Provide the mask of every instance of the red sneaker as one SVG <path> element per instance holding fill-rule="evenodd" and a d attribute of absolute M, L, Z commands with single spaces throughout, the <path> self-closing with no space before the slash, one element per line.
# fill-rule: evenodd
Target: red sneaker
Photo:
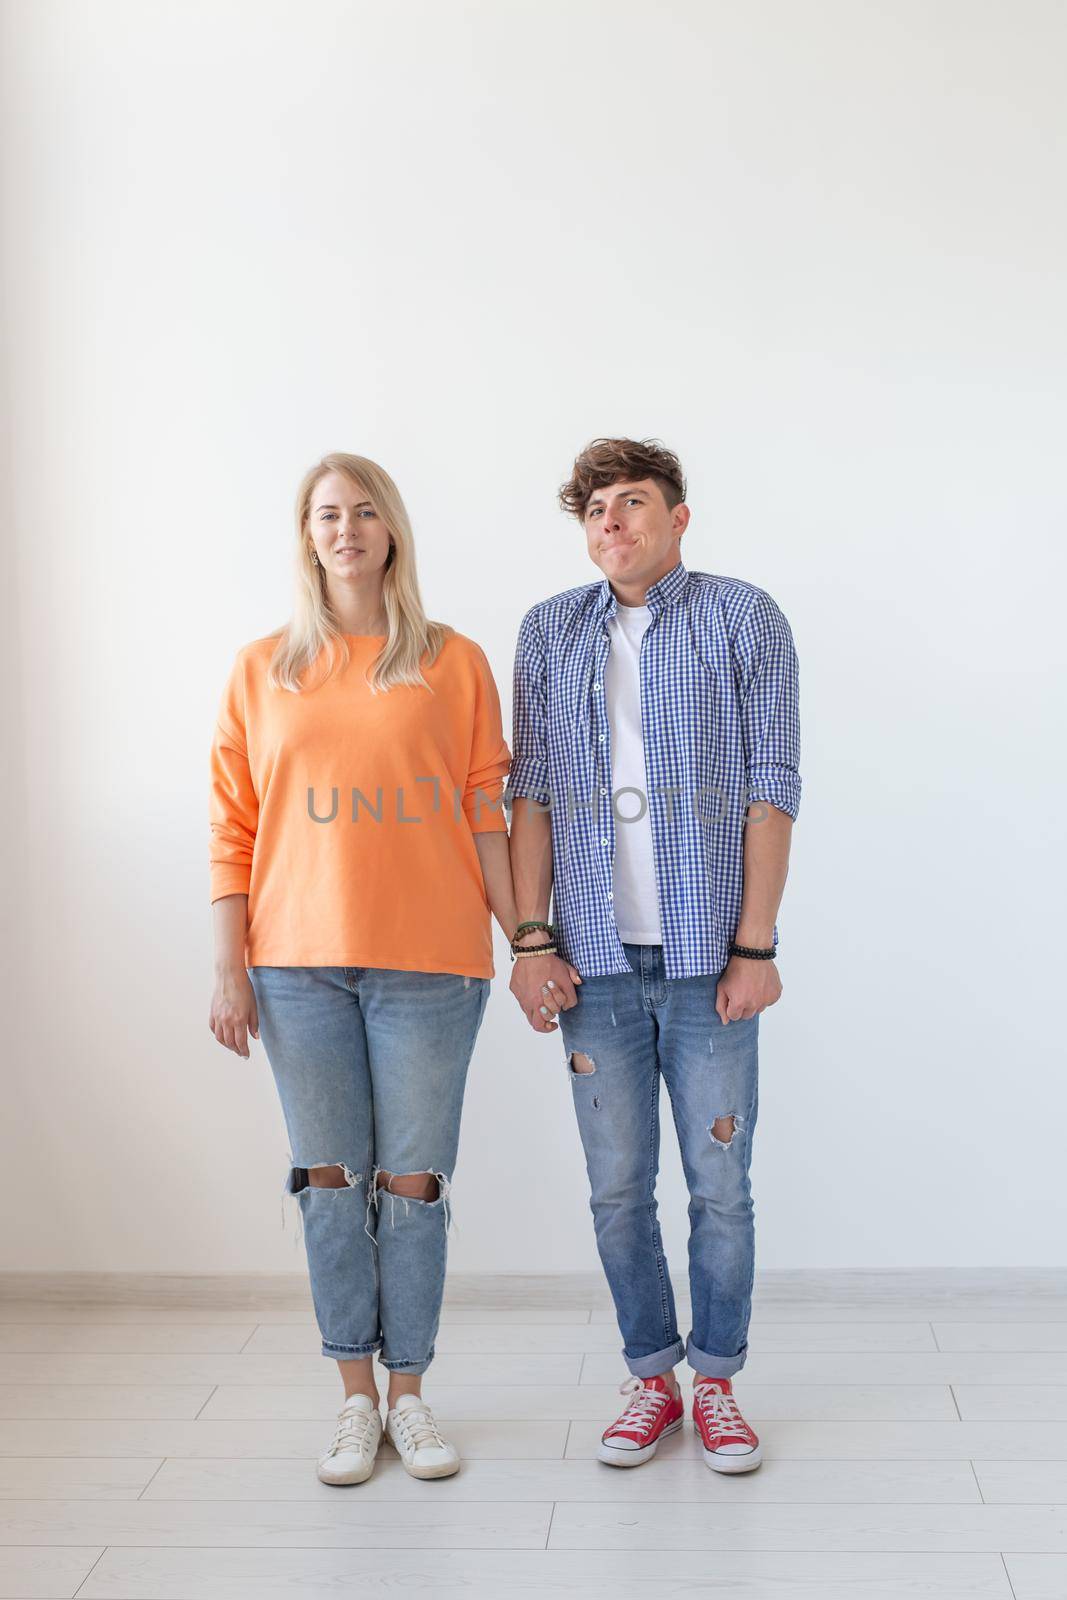
<path fill-rule="evenodd" d="M 654 1455 L 660 1439 L 679 1430 L 684 1420 L 684 1405 L 680 1395 L 674 1396 L 662 1375 L 644 1379 L 633 1377 L 621 1386 L 620 1392 L 631 1397 L 628 1406 L 603 1435 L 597 1453 L 599 1461 L 616 1466 L 629 1467 L 643 1463 Z"/>
<path fill-rule="evenodd" d="M 704 1459 L 707 1465 L 717 1471 L 731 1473 L 745 1472 L 758 1466 L 762 1458 L 759 1439 L 754 1430 L 745 1422 L 732 1391 L 731 1379 L 699 1376 L 694 1381 L 693 1419 L 702 1443 Z"/>

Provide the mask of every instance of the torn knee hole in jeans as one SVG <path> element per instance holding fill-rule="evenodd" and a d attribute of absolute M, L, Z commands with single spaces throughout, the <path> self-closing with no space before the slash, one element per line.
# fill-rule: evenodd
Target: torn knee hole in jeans
<path fill-rule="evenodd" d="M 742 1127 L 742 1119 L 734 1113 L 720 1115 L 708 1129 L 712 1142 L 716 1147 L 727 1150 L 732 1146 L 736 1131 Z"/>
<path fill-rule="evenodd" d="M 364 1181 L 364 1174 L 352 1170 L 345 1162 L 325 1162 L 313 1163 L 306 1167 L 295 1165 L 291 1151 L 287 1154 L 288 1168 L 281 1203 L 281 1219 L 283 1232 L 285 1228 L 285 1203 L 287 1198 L 297 1198 L 298 1227 L 293 1238 L 294 1250 L 303 1236 L 303 1208 L 305 1201 L 301 1197 L 313 1190 L 338 1192 L 358 1187 Z M 333 1181 L 325 1183 L 311 1181 L 311 1173 L 330 1171 L 335 1175 Z"/>
<path fill-rule="evenodd" d="M 372 1183 L 368 1185 L 365 1224 L 365 1230 L 374 1243 L 378 1243 L 370 1227 L 371 1207 L 379 1213 L 383 1195 L 387 1197 L 390 1205 L 390 1226 L 395 1226 L 397 1200 L 403 1204 L 405 1216 L 410 1215 L 411 1203 L 428 1210 L 441 1204 L 447 1230 L 451 1221 L 450 1199 L 452 1184 L 446 1173 L 432 1169 L 423 1169 L 413 1172 L 397 1174 L 386 1168 L 375 1166 Z"/>
<path fill-rule="evenodd" d="M 339 1190 L 348 1187 L 357 1187 L 363 1180 L 363 1174 L 355 1172 L 344 1162 L 323 1162 L 311 1164 L 307 1167 L 291 1166 L 287 1187 L 288 1193 L 297 1193 L 308 1188 L 335 1189 Z M 316 1181 L 310 1176 L 314 1172 L 328 1172 L 334 1175 L 329 1182 Z"/>
<path fill-rule="evenodd" d="M 378 1167 L 375 1177 L 377 1187 L 397 1196 L 432 1203 L 440 1197 L 441 1189 L 441 1181 L 436 1173 L 428 1169 L 419 1172 L 403 1174 L 396 1174 Z"/>

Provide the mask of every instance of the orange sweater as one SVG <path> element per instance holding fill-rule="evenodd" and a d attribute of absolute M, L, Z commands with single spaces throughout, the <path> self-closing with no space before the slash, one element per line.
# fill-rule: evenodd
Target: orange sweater
<path fill-rule="evenodd" d="M 373 695 L 363 675 L 383 643 L 381 637 L 346 636 L 352 659 L 317 687 L 300 694 L 268 687 L 265 676 L 277 640 L 262 638 L 239 650 L 223 695 L 210 756 L 211 898 L 248 893 L 247 966 L 363 966 L 493 977 L 490 913 L 473 834 L 507 829 L 500 799 L 511 756 L 503 737 L 498 693 L 487 659 L 475 641 L 457 633 L 447 638 L 434 664 L 421 670 L 434 691 L 405 685 Z"/>

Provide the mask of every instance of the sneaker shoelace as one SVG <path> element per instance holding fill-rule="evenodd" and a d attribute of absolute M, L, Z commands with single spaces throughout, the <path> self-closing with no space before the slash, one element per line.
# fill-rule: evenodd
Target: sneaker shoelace
<path fill-rule="evenodd" d="M 362 1451 L 368 1439 L 368 1433 L 375 1413 L 360 1409 L 342 1410 L 334 1435 L 326 1455 L 334 1455 L 344 1450 Z"/>
<path fill-rule="evenodd" d="M 750 1431 L 741 1414 L 735 1396 L 712 1385 L 697 1385 L 695 1389 L 696 1402 L 712 1433 L 737 1437 L 748 1442 Z"/>
<path fill-rule="evenodd" d="M 445 1447 L 445 1442 L 440 1433 L 430 1408 L 424 1405 L 395 1412 L 397 1423 L 404 1435 L 405 1441 L 411 1449 L 416 1450 L 425 1445 Z"/>
<path fill-rule="evenodd" d="M 644 1432 L 651 1428 L 668 1397 L 664 1391 L 647 1389 L 636 1376 L 620 1385 L 620 1393 L 633 1395 L 630 1403 L 610 1429 L 609 1433 L 628 1431 Z"/>

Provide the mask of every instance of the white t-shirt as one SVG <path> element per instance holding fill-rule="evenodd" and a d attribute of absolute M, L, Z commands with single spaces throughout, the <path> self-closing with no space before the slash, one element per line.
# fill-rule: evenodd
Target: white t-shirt
<path fill-rule="evenodd" d="M 608 622 L 610 649 L 605 671 L 605 696 L 612 748 L 612 785 L 615 813 L 615 851 L 613 881 L 613 904 L 618 934 L 623 942 L 659 945 L 662 941 L 641 720 L 639 661 L 641 640 L 652 618 L 648 606 L 628 607 L 616 602 L 616 612 Z M 619 795 L 618 790 L 635 790 L 639 792 Z"/>

